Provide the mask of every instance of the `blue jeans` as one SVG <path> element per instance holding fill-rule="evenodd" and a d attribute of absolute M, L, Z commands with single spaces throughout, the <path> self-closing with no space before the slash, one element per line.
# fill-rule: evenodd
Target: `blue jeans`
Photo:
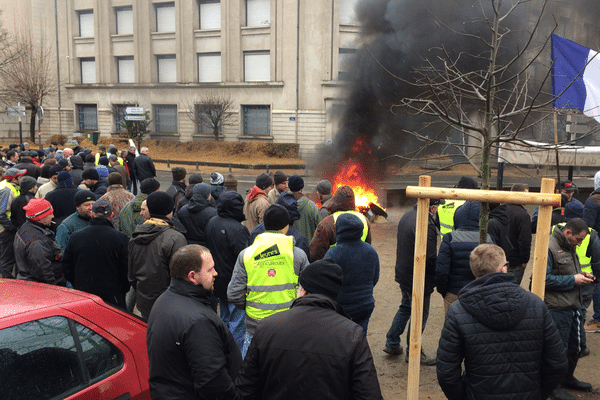
<path fill-rule="evenodd" d="M 241 348 L 242 358 L 245 358 L 246 354 L 253 337 L 253 335 L 246 331 L 244 338 L 243 346 Z"/>
<path fill-rule="evenodd" d="M 135 169 L 134 171 L 130 171 L 130 175 L 131 181 L 129 185 L 127 186 L 127 190 L 131 192 L 135 195 L 137 195 L 137 175 Z"/>
<path fill-rule="evenodd" d="M 402 300 L 398 310 L 392 322 L 392 324 L 386 336 L 386 342 L 385 346 L 391 348 L 398 348 L 400 345 L 400 336 L 402 335 L 411 316 L 412 295 L 407 291 L 401 289 L 402 295 Z M 425 328 L 428 317 L 430 305 L 430 294 L 424 295 L 423 306 L 422 332 Z M 410 333 L 407 337 L 407 349 L 409 345 Z M 410 331 L 410 323 L 409 325 L 409 333 Z"/>
<path fill-rule="evenodd" d="M 245 321 L 245 311 L 235 307 L 233 303 L 228 302 L 227 300 L 219 299 L 220 313 L 220 317 L 232 334 L 241 351 L 244 345 L 244 339 L 246 332 Z"/>
<path fill-rule="evenodd" d="M 596 283 L 593 293 L 593 309 L 594 313 L 593 315 L 593 319 L 600 322 L 600 283 L 598 283 L 597 285 Z"/>
<path fill-rule="evenodd" d="M 374 309 L 374 303 L 371 308 L 355 313 L 347 313 L 351 318 L 354 322 L 361 326 L 366 336 L 370 317 Z"/>

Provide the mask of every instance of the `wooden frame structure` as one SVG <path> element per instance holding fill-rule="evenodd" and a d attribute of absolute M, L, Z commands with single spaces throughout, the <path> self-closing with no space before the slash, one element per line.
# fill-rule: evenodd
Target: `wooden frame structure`
<path fill-rule="evenodd" d="M 418 198 L 415 244 L 413 279 L 409 361 L 407 400 L 418 400 L 419 394 L 421 339 L 427 238 L 429 199 L 451 199 L 484 202 L 497 202 L 506 204 L 539 205 L 538 224 L 535 244 L 532 283 L 532 292 L 544 299 L 546 269 L 549 237 L 550 233 L 552 207 L 561 205 L 561 194 L 554 194 L 554 179 L 542 178 L 541 193 L 442 188 L 431 187 L 431 176 L 424 175 L 419 177 L 419 187 L 410 186 L 406 188 L 406 197 Z"/>

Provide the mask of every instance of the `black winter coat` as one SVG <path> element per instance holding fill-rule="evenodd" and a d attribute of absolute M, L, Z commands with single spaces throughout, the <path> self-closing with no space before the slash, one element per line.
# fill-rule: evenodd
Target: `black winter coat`
<path fill-rule="evenodd" d="M 300 400 L 313 399 L 382 399 L 377 374 L 370 349 L 361 327 L 342 315 L 340 306 L 333 300 L 323 295 L 309 294 L 295 300 L 290 309 L 273 315 L 262 320 L 257 327 L 236 382 L 238 394 L 243 398 Z"/>
<path fill-rule="evenodd" d="M 130 285 L 128 279 L 128 236 L 114 229 L 110 220 L 105 218 L 91 218 L 89 227 L 75 233 L 70 239 L 62 259 L 62 266 L 66 279 L 72 283 L 74 288 L 83 291 L 94 294 L 100 297 L 106 302 L 125 309 L 125 294 L 129 291 Z"/>
<path fill-rule="evenodd" d="M 205 230 L 209 220 L 213 217 L 217 215 L 217 210 L 211 206 L 209 201 L 201 196 L 200 193 L 192 196 L 188 204 L 182 207 L 177 214 L 177 218 L 187 231 L 184 235 L 186 237 L 188 244 L 198 244 L 203 246 L 207 246 L 206 235 Z"/>
<path fill-rule="evenodd" d="M 245 219 L 243 211 L 244 201 L 239 193 L 232 191 L 224 191 L 221 196 L 217 209 L 217 216 L 213 217 L 207 224 L 206 229 L 207 246 L 211 252 L 215 264 L 215 268 L 218 274 L 215 281 L 215 287 L 214 292 L 216 296 L 223 300 L 227 300 L 227 290 L 237 258 L 240 252 L 247 247 L 247 242 L 249 234 L 248 229 L 240 223 Z"/>
<path fill-rule="evenodd" d="M 18 272 L 17 279 L 32 281 L 65 286 L 66 282 L 62 272 L 60 261 L 61 254 L 59 245 L 55 242 L 55 235 L 51 228 L 31 220 L 27 220 L 18 230 L 14 240 L 14 248 L 16 264 Z"/>
<path fill-rule="evenodd" d="M 441 388 L 449 399 L 468 399 L 505 400 L 544 399 L 558 386 L 567 370 L 567 359 L 563 344 L 547 307 L 540 298 L 518 286 L 512 274 L 490 273 L 472 282 L 459 292 L 457 301 L 450 306 L 441 336 L 437 356 L 437 375 Z M 464 359 L 465 373 L 460 367 Z"/>
<path fill-rule="evenodd" d="M 396 258 L 395 275 L 395 279 L 400 285 L 402 289 L 412 293 L 414 264 L 414 252 L 416 225 L 417 209 L 416 205 L 403 215 L 398 225 Z M 425 294 L 428 295 L 432 293 L 435 286 L 435 270 L 437 258 L 437 243 L 439 232 L 439 225 L 434 216 L 429 213 L 427 237 L 426 265 L 425 280 Z"/>
<path fill-rule="evenodd" d="M 138 179 L 141 183 L 144 179 L 156 177 L 156 172 L 155 167 L 153 162 L 149 156 L 145 154 L 141 154 L 135 158 L 134 163 Z"/>
<path fill-rule="evenodd" d="M 525 208 L 521 205 L 515 205 L 511 204 L 506 207 L 509 223 L 509 236 L 511 243 L 511 250 L 505 254 L 510 268 L 518 267 L 528 263 L 530 257 L 532 237 L 531 228 L 531 218 Z"/>
<path fill-rule="evenodd" d="M 94 184 L 89 190 L 93 192 L 96 196 L 96 200 L 98 200 L 105 194 L 106 194 L 108 186 L 108 181 L 104 178 L 102 178 Z"/>
<path fill-rule="evenodd" d="M 61 183 L 56 189 L 48 193 L 45 198 L 51 203 L 54 210 L 54 217 L 53 221 L 59 226 L 65 218 L 77 211 L 74 202 L 74 197 L 78 190 L 76 187 L 71 187 L 59 186 L 63 184 Z"/>
<path fill-rule="evenodd" d="M 18 169 L 25 169 L 27 170 L 26 175 L 30 176 L 36 179 L 40 176 L 41 172 L 41 168 L 36 165 L 32 162 L 31 158 L 22 158 L 19 163 L 14 166 Z"/>
<path fill-rule="evenodd" d="M 153 399 L 169 400 L 192 399 L 235 399 L 235 382 L 242 359 L 239 348 L 230 332 L 211 307 L 210 302 L 211 293 L 202 287 L 183 280 L 173 278 L 166 292 L 157 299 L 151 312 L 147 327 L 147 343 L 149 359 L 149 374 L 150 394 Z"/>
<path fill-rule="evenodd" d="M 27 205 L 30 200 L 35 196 L 32 192 L 27 192 L 16 197 L 11 204 L 11 213 L 10 220 L 17 229 L 25 223 L 26 219 L 25 212 L 23 207 Z"/>
<path fill-rule="evenodd" d="M 511 251 L 512 247 L 510 240 L 509 217 L 507 213 L 507 205 L 499 205 L 490 211 L 488 226 L 488 233 L 494 240 L 496 245 L 500 246 L 504 251 L 506 255 Z"/>

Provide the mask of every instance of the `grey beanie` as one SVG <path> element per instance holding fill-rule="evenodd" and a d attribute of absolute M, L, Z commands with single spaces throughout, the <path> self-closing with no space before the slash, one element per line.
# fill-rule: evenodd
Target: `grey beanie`
<path fill-rule="evenodd" d="M 329 180 L 322 180 L 317 184 L 316 188 L 317 192 L 324 195 L 329 195 L 331 194 L 332 186 Z"/>
<path fill-rule="evenodd" d="M 210 185 L 203 183 L 199 183 L 201 184 L 196 184 L 193 188 L 193 194 L 202 196 L 204 199 L 208 199 L 208 198 L 211 194 L 211 189 Z"/>

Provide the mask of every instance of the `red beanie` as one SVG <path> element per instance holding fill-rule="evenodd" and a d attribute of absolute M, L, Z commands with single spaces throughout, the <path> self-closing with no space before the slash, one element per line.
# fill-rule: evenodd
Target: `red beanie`
<path fill-rule="evenodd" d="M 48 200 L 41 198 L 34 198 L 29 201 L 27 205 L 22 208 L 26 211 L 26 217 L 34 221 L 39 221 L 53 213 L 53 209 L 51 204 Z"/>

